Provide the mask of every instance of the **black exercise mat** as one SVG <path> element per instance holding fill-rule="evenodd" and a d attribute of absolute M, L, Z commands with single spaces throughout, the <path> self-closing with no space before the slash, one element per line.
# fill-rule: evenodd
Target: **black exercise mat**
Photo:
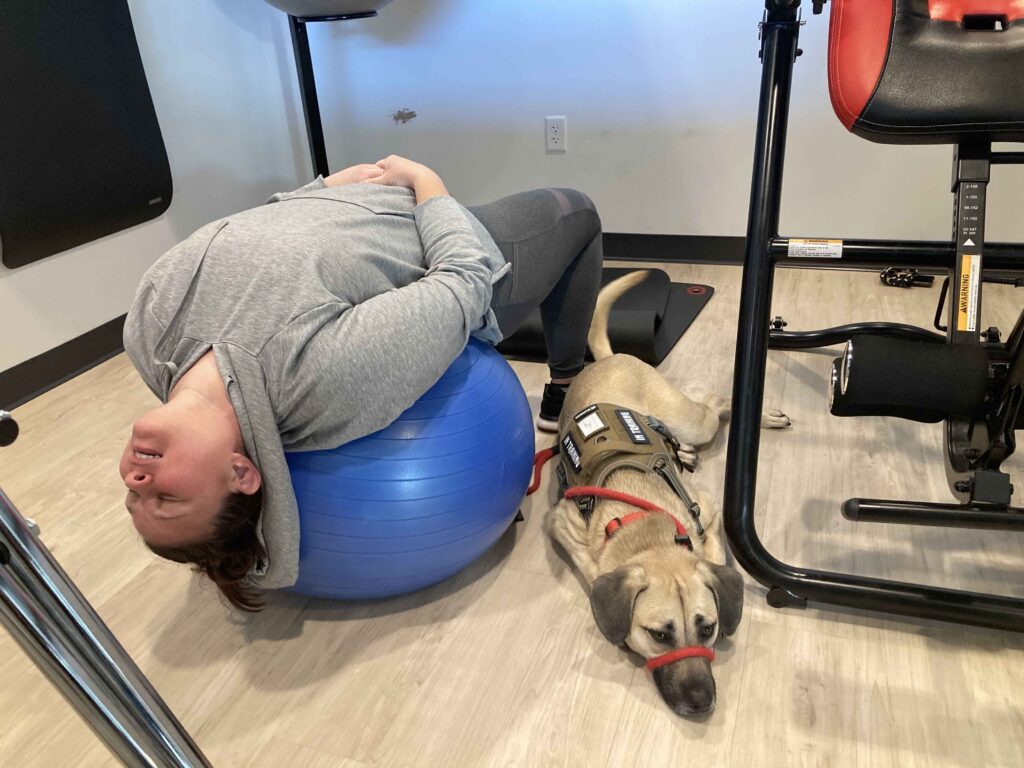
<path fill-rule="evenodd" d="M 155 218 L 170 206 L 172 191 L 171 173 L 126 0 L 94 0 L 70 3 L 59 0 L 34 0 L 0 4 L 0 252 L 4 266 L 15 268 Z"/>
<path fill-rule="evenodd" d="M 633 355 L 652 365 L 659 365 L 714 294 L 712 286 L 672 282 L 665 271 L 654 269 L 645 281 L 625 293 L 614 306 L 609 316 L 609 337 L 613 351 Z M 538 310 L 531 315 L 517 331 L 498 345 L 498 351 L 510 357 L 540 362 L 547 361 L 546 347 Z M 630 268 L 604 268 L 602 279 L 602 286 L 635 269 Z"/>

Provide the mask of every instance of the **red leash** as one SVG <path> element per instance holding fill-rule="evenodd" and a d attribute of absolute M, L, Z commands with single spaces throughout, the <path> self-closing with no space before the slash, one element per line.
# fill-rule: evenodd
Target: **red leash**
<path fill-rule="evenodd" d="M 541 471 L 544 464 L 559 452 L 556 445 L 555 447 L 540 450 L 535 454 L 534 461 L 534 469 L 533 480 L 526 493 L 527 496 L 533 494 L 539 487 L 541 479 Z"/>
<path fill-rule="evenodd" d="M 597 486 L 577 486 L 566 490 L 563 497 L 571 499 L 580 496 L 595 496 L 624 502 L 643 510 L 650 512 L 661 512 L 667 514 L 663 509 L 645 500 L 623 493 Z"/>

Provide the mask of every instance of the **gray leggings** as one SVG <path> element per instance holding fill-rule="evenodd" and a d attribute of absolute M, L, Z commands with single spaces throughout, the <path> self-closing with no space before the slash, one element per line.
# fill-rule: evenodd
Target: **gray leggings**
<path fill-rule="evenodd" d="M 548 363 L 552 379 L 571 377 L 583 369 L 587 339 L 600 282 L 603 256 L 600 219 L 593 204 L 586 195 L 571 189 L 542 189 L 515 194 L 488 204 L 469 208 L 491 235 L 513 269 L 494 286 L 492 306 L 504 337 L 510 336 L 539 305 L 548 354 Z"/>

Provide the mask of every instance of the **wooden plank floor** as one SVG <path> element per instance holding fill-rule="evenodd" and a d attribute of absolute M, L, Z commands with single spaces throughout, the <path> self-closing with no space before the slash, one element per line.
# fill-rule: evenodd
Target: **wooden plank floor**
<path fill-rule="evenodd" d="M 23 436 L 0 454 L 0 484 L 21 510 L 41 523 L 44 540 L 217 766 L 609 766 L 1024 766 L 1024 635 L 816 607 L 778 612 L 764 604 L 762 588 L 748 579 L 746 616 L 715 662 L 719 707 L 704 721 L 683 720 L 668 712 L 638 660 L 605 642 L 594 625 L 580 583 L 542 533 L 540 519 L 555 493 L 551 485 L 524 506 L 526 522 L 513 528 L 487 556 L 445 584 L 389 601 L 342 604 L 277 594 L 261 616 L 235 617 L 182 567 L 155 560 L 139 543 L 124 510 L 116 463 L 131 422 L 153 402 L 123 354 L 17 410 Z M 1000 533 L 853 524 L 840 517 L 839 502 L 852 495 L 947 500 L 939 426 L 882 419 L 836 419 L 826 413 L 826 383 L 832 354 L 772 352 L 765 403 L 789 413 L 793 429 L 763 435 L 758 502 L 759 528 L 769 549 L 787 563 L 1024 596 L 1024 538 Z M 114 761 L 6 634 L 0 633 L 0 767 L 111 766 Z M 874 274 L 791 271 L 778 274 L 774 305 L 795 330 L 873 318 L 930 325 L 937 289 L 883 288 Z M 714 284 L 717 294 L 662 367 L 683 390 L 730 393 L 740 272 L 734 267 L 666 266 L 676 280 Z M 1009 329 L 1024 296 L 1010 287 L 985 287 L 985 323 Z M 704 455 L 695 479 L 721 496 L 726 438 L 722 434 Z M 539 365 L 514 364 L 536 409 L 545 373 Z M 1018 488 L 1024 488 L 1020 456 L 1007 462 Z"/>

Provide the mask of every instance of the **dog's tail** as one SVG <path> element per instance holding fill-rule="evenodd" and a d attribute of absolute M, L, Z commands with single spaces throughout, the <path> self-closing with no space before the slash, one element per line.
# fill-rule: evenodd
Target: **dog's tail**
<path fill-rule="evenodd" d="M 608 335 L 608 321 L 611 310 L 616 301 L 629 290 L 644 281 L 650 275 L 650 270 L 638 270 L 627 274 L 611 282 L 602 289 L 598 296 L 591 326 L 588 336 L 588 343 L 595 360 L 600 360 L 613 354 Z"/>

